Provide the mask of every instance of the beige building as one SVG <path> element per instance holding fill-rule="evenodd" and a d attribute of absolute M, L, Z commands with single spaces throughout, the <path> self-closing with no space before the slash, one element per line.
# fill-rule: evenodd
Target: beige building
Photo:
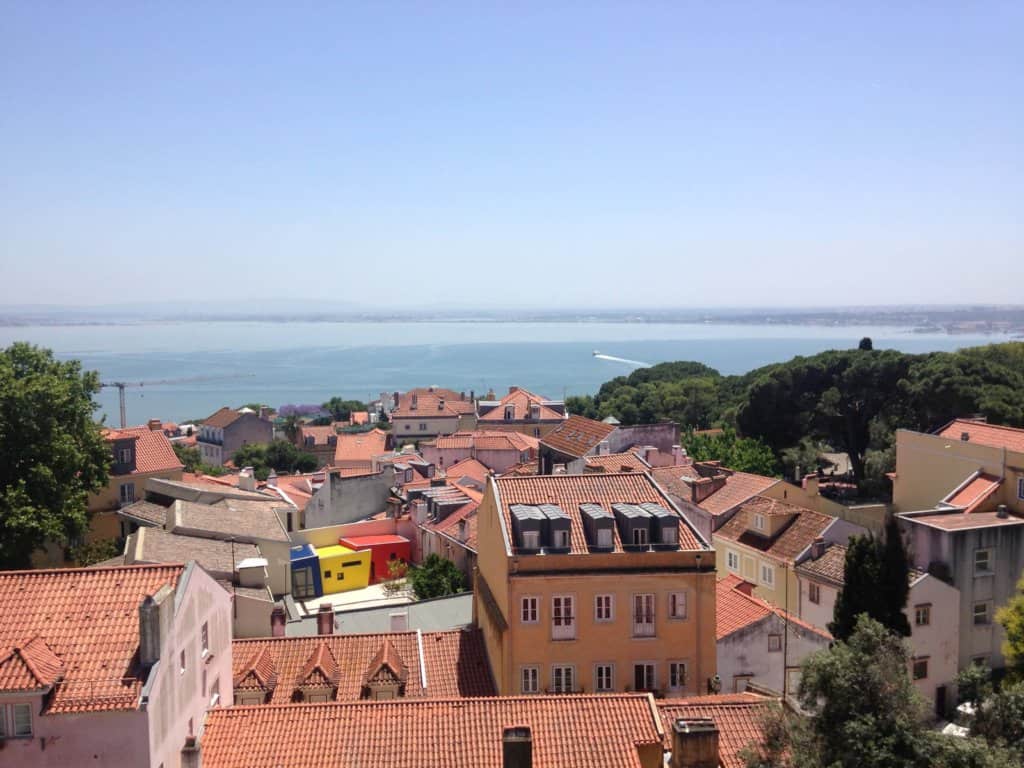
<path fill-rule="evenodd" d="M 517 386 L 510 386 L 508 394 L 499 400 L 481 400 L 478 405 L 480 429 L 518 432 L 536 438 L 542 438 L 567 418 L 564 402 L 552 400 L 535 394 Z"/>
<path fill-rule="evenodd" d="M 394 407 L 390 415 L 392 426 L 391 432 L 396 443 L 474 430 L 477 424 L 476 406 L 471 396 L 467 398 L 465 393 L 434 387 L 412 389 L 404 394 L 394 393 Z"/>
<path fill-rule="evenodd" d="M 494 678 L 500 694 L 649 691 L 667 695 L 691 695 L 705 692 L 716 670 L 715 623 L 715 554 L 650 477 L 641 473 L 597 474 L 490 478 L 478 515 L 478 564 L 475 586 L 474 616 L 482 629 Z"/>

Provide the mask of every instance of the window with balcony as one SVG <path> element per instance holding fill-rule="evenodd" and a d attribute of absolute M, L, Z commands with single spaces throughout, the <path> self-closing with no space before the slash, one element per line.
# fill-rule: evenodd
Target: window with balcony
<path fill-rule="evenodd" d="M 610 692 L 614 690 L 614 666 L 611 664 L 597 664 L 595 667 L 595 692 Z"/>
<path fill-rule="evenodd" d="M 539 601 L 537 597 L 523 597 L 521 601 L 521 622 L 531 624 L 538 622 L 538 607 Z"/>
<path fill-rule="evenodd" d="M 552 547 L 557 548 L 568 549 L 570 546 L 570 532 L 567 530 L 557 530 L 552 532 Z"/>
<path fill-rule="evenodd" d="M 633 596 L 633 637 L 653 637 L 655 633 L 655 594 L 638 594 Z"/>
<path fill-rule="evenodd" d="M 613 596 L 609 594 L 595 596 L 595 620 L 601 622 L 613 621 Z"/>
<path fill-rule="evenodd" d="M 993 550 L 989 548 L 975 550 L 974 567 L 974 572 L 976 576 L 988 575 L 992 575 L 993 555 Z"/>
<path fill-rule="evenodd" d="M 535 666 L 522 667 L 521 674 L 521 692 L 525 694 L 539 693 L 539 669 Z"/>
<path fill-rule="evenodd" d="M 676 620 L 683 620 L 687 618 L 687 596 L 686 592 L 673 592 L 669 594 L 669 618 Z"/>
<path fill-rule="evenodd" d="M 555 693 L 570 693 L 574 691 L 575 677 L 575 667 L 572 665 L 553 665 L 552 670 L 552 691 Z"/>
<path fill-rule="evenodd" d="M 808 598 L 811 603 L 816 604 L 820 604 L 820 586 L 817 584 L 812 582 L 808 584 Z"/>
<path fill-rule="evenodd" d="M 931 604 L 921 604 L 915 606 L 914 610 L 915 622 L 915 626 L 926 626 L 930 625 L 930 616 Z"/>
<path fill-rule="evenodd" d="M 576 638 L 576 627 L 574 607 L 574 597 L 566 595 L 552 597 L 552 640 L 570 640 Z"/>
<path fill-rule="evenodd" d="M 677 661 L 669 662 L 669 673 L 668 688 L 675 690 L 681 690 L 686 687 L 687 677 L 687 666 L 685 662 Z"/>
<path fill-rule="evenodd" d="M 522 549 L 540 549 L 540 533 L 537 531 L 524 531 L 521 533 L 522 545 Z"/>
<path fill-rule="evenodd" d="M 652 691 L 656 690 L 656 685 L 655 664 L 650 662 L 634 663 L 634 690 L 639 692 L 642 691 Z"/>

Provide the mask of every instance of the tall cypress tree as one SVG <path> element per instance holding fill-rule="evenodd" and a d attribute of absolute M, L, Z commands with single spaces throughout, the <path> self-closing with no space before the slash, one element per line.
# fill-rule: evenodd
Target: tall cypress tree
<path fill-rule="evenodd" d="M 844 566 L 844 586 L 837 597 L 834 610 L 833 622 L 829 624 L 829 630 L 837 639 L 846 640 L 853 634 L 858 616 L 865 613 L 899 635 L 910 636 L 910 625 L 904 612 L 909 594 L 909 562 L 895 518 L 890 516 L 886 524 L 884 537 L 879 539 L 871 535 L 852 537 L 849 543 Z"/>

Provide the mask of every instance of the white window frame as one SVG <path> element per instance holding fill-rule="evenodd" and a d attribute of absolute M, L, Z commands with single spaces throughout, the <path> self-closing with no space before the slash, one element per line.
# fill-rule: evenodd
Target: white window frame
<path fill-rule="evenodd" d="M 17 702 L 9 704 L 0 704 L 0 739 L 19 738 L 32 738 L 34 734 L 34 721 L 31 704 Z M 18 712 L 23 712 L 27 717 L 28 731 L 18 732 Z"/>
<path fill-rule="evenodd" d="M 668 670 L 667 689 L 674 691 L 680 691 L 685 690 L 688 680 L 688 662 L 680 660 L 670 660 L 668 663 Z M 682 673 L 680 676 L 680 668 Z"/>
<path fill-rule="evenodd" d="M 552 595 L 551 604 L 551 640 L 575 640 L 577 623 L 576 608 L 576 596 L 572 594 Z"/>
<path fill-rule="evenodd" d="M 573 693 L 576 689 L 576 667 L 572 664 L 551 664 L 551 693 Z M 568 675 L 568 688 L 566 685 L 566 675 Z"/>
<path fill-rule="evenodd" d="M 123 464 L 132 464 L 132 448 L 121 448 L 118 452 L 118 463 Z"/>
<path fill-rule="evenodd" d="M 991 575 L 995 572 L 993 566 L 994 562 L 994 553 L 993 548 L 989 547 L 975 549 L 974 556 L 974 576 L 986 576 Z M 986 563 L 985 568 L 979 568 L 979 555 L 984 554 L 984 559 Z"/>
<path fill-rule="evenodd" d="M 919 604 L 914 606 L 914 614 L 915 626 L 921 627 L 926 626 L 930 626 L 931 623 L 930 618 L 932 603 L 926 603 L 924 604 Z"/>
<path fill-rule="evenodd" d="M 540 531 L 522 531 L 520 535 L 523 549 L 540 549 Z"/>
<path fill-rule="evenodd" d="M 602 623 L 613 622 L 615 613 L 615 602 L 613 594 L 600 594 L 595 596 L 594 605 L 594 610 L 595 622 Z M 607 604 L 604 607 L 607 614 L 602 616 L 602 600 Z"/>
<path fill-rule="evenodd" d="M 653 661 L 638 661 L 633 663 L 633 684 L 634 692 L 653 691 L 657 691 L 657 663 Z M 645 686 L 637 686 L 637 670 L 642 667 L 644 670 Z M 650 674 L 649 679 L 647 674 L 649 670 Z"/>
<path fill-rule="evenodd" d="M 688 619 L 688 593 L 685 591 L 673 591 L 668 594 L 668 617 L 670 620 L 681 621 Z"/>
<path fill-rule="evenodd" d="M 655 637 L 657 621 L 656 614 L 656 597 L 654 593 L 633 593 L 631 601 L 632 635 L 635 638 Z M 643 604 L 638 603 L 639 599 Z"/>
<path fill-rule="evenodd" d="M 631 537 L 633 547 L 634 546 L 650 546 L 650 539 L 649 530 L 645 527 L 638 527 L 633 527 Z"/>
<path fill-rule="evenodd" d="M 536 596 L 523 596 L 521 599 L 520 612 L 520 623 L 525 624 L 538 624 L 540 616 L 539 611 L 539 605 L 540 599 Z"/>
<path fill-rule="evenodd" d="M 759 582 L 764 586 L 774 589 L 775 585 L 774 575 L 775 575 L 774 565 L 762 561 L 759 564 Z M 765 574 L 769 574 L 769 578 L 765 578 Z"/>
<path fill-rule="evenodd" d="M 972 622 L 974 626 L 989 626 L 992 622 L 991 601 L 976 601 L 972 607 Z M 979 615 L 978 607 L 983 607 L 984 621 L 978 621 Z"/>
<path fill-rule="evenodd" d="M 821 600 L 820 587 L 817 583 L 808 581 L 808 598 L 809 602 L 816 605 L 820 605 Z"/>
<path fill-rule="evenodd" d="M 727 569 L 732 572 L 739 572 L 740 568 L 740 558 L 739 553 L 733 550 L 727 550 Z"/>
<path fill-rule="evenodd" d="M 615 690 L 615 664 L 607 662 L 594 664 L 594 691 L 598 693 L 607 693 Z M 602 686 L 602 677 L 606 678 Z M 608 673 L 603 676 L 602 671 Z"/>
<path fill-rule="evenodd" d="M 566 530 L 552 531 L 552 546 L 555 548 L 569 548 L 571 545 L 571 540 L 570 531 Z"/>
<path fill-rule="evenodd" d="M 122 504 L 131 504 L 135 502 L 135 482 L 127 482 L 119 485 L 119 497 Z"/>
<path fill-rule="evenodd" d="M 757 530 L 762 531 L 762 532 L 766 530 L 766 526 L 765 519 L 764 515 L 758 513 L 754 513 L 753 518 L 753 527 Z"/>
<path fill-rule="evenodd" d="M 535 665 L 528 665 L 520 667 L 520 685 L 521 693 L 526 694 L 535 694 L 540 693 L 539 667 Z"/>

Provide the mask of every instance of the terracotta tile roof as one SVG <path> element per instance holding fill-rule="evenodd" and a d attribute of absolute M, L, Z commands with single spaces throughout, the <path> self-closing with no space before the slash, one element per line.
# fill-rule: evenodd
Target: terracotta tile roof
<path fill-rule="evenodd" d="M 595 448 L 615 430 L 615 426 L 576 415 L 571 415 L 547 434 L 540 442 L 558 452 L 575 457 L 582 457 Z"/>
<path fill-rule="evenodd" d="M 28 649 L 31 664 L 38 664 L 37 673 L 47 677 L 53 676 L 53 656 L 64 664 L 64 677 L 46 703 L 44 712 L 57 713 L 136 708 L 144 672 L 138 667 L 136 658 L 139 642 L 138 606 L 146 595 L 152 595 L 165 584 L 176 585 L 184 569 L 181 565 L 165 566 L 125 566 L 121 567 L 0 572 L 0 658 L 8 659 L 15 648 Z M 39 637 L 49 650 L 28 642 Z"/>
<path fill-rule="evenodd" d="M 722 768 L 745 768 L 745 761 L 739 756 L 748 746 L 761 744 L 764 738 L 762 722 L 770 707 L 777 704 L 777 700 L 749 693 L 704 696 L 685 699 L 662 699 L 655 702 L 662 717 L 667 749 L 672 749 L 672 726 L 677 719 L 698 718 L 711 718 L 719 731 L 719 761 Z"/>
<path fill-rule="evenodd" d="M 105 434 L 107 440 L 134 439 L 136 469 L 129 474 L 137 474 L 176 471 L 184 467 L 175 453 L 171 442 L 162 430 L 151 430 L 145 426 L 113 430 L 107 430 Z"/>
<path fill-rule="evenodd" d="M 265 646 L 261 646 L 254 649 L 250 656 L 239 665 L 236 664 L 236 669 L 233 674 L 233 680 L 234 688 L 249 691 L 260 691 L 268 695 L 272 694 L 277 684 L 277 667 L 269 648 Z"/>
<path fill-rule="evenodd" d="M 516 388 L 500 400 L 498 405 L 480 416 L 480 421 L 497 422 L 505 422 L 505 408 L 511 405 L 514 409 L 514 416 L 513 421 L 526 421 L 531 422 L 558 421 L 565 420 L 563 414 L 547 405 L 549 398 L 538 395 L 521 388 Z M 531 406 L 537 406 L 536 416 L 532 416 Z"/>
<path fill-rule="evenodd" d="M 337 661 L 328 644 L 322 640 L 317 643 L 296 679 L 295 683 L 297 688 L 334 688 L 338 686 L 340 677 L 340 669 Z"/>
<path fill-rule="evenodd" d="M 209 505 L 177 500 L 169 510 L 166 526 L 168 531 L 194 535 L 206 535 L 212 538 L 233 537 L 238 541 L 266 540 L 271 541 L 291 541 L 272 503 L 252 502 L 246 500 L 224 499 L 213 505 Z"/>
<path fill-rule="evenodd" d="M 640 768 L 637 746 L 663 744 L 662 725 L 649 697 L 639 693 L 427 700 L 398 699 L 392 701 L 219 708 L 209 712 L 202 740 L 203 768 L 321 768 L 325 766 L 387 766 L 391 768 L 499 768 L 502 764 L 502 737 L 505 727 L 529 727 L 532 738 L 532 763 L 535 768 Z"/>
<path fill-rule="evenodd" d="M 707 463 L 696 463 L 692 465 L 652 468 L 651 473 L 655 480 L 669 493 L 704 510 L 709 514 L 716 517 L 730 511 L 740 504 L 763 492 L 780 481 L 776 478 L 729 470 Z M 721 486 L 697 503 L 693 502 L 693 481 L 699 482 L 702 478 L 714 478 L 717 474 L 720 478 L 724 474 L 724 480 L 715 481 Z"/>
<path fill-rule="evenodd" d="M 999 490 L 1003 479 L 992 475 L 982 473 L 971 479 L 959 489 L 948 495 L 944 500 L 948 504 L 955 507 L 963 507 L 963 512 L 969 514 L 978 509 Z"/>
<path fill-rule="evenodd" d="M 786 621 L 830 641 L 833 637 L 825 630 L 814 626 L 779 608 L 749 593 L 755 586 L 731 574 L 716 583 L 716 638 L 720 640 L 740 630 L 757 623 L 774 614 Z"/>
<path fill-rule="evenodd" d="M 528 461 L 511 466 L 501 477 L 514 476 L 530 476 L 538 474 L 538 465 L 537 461 Z"/>
<path fill-rule="evenodd" d="M 274 660 L 279 681 L 270 700 L 274 703 L 290 703 L 296 690 L 315 667 L 315 658 L 324 663 L 324 648 L 335 662 L 326 675 L 331 678 L 336 667 L 336 701 L 359 700 L 363 692 L 364 679 L 368 666 L 380 653 L 382 644 L 387 640 L 393 654 L 400 657 L 409 670 L 405 693 L 407 697 L 489 696 L 495 694 L 480 630 L 455 630 L 451 631 L 422 633 L 422 657 L 417 631 L 385 634 L 345 635 L 237 640 L 232 643 L 234 676 L 243 674 L 256 653 L 265 647 Z"/>
<path fill-rule="evenodd" d="M 467 476 L 480 483 L 484 483 L 490 474 L 490 470 L 476 459 L 469 458 L 458 462 L 448 467 L 444 473 L 454 481 Z"/>
<path fill-rule="evenodd" d="M 40 636 L 36 635 L 22 645 L 13 647 L 5 658 L 0 658 L 0 692 L 31 691 L 45 689 L 57 682 L 64 675 L 64 664 Z"/>
<path fill-rule="evenodd" d="M 202 421 L 202 425 L 222 429 L 231 425 L 244 414 L 228 407 L 222 407 L 209 417 Z"/>
<path fill-rule="evenodd" d="M 363 677 L 364 686 L 376 681 L 383 681 L 389 678 L 404 684 L 408 679 L 409 675 L 408 667 L 389 639 L 385 637 L 377 653 L 371 661 Z"/>
<path fill-rule="evenodd" d="M 388 453 L 387 448 L 388 433 L 376 428 L 367 432 L 357 433 L 343 433 L 337 435 L 337 445 L 335 451 L 334 464 L 338 466 L 352 466 L 356 464 L 363 465 L 370 468 L 372 457 Z"/>
<path fill-rule="evenodd" d="M 129 505 L 122 507 L 118 510 L 118 514 L 124 516 L 146 523 L 150 525 L 162 527 L 166 521 L 167 509 L 157 504 L 145 501 L 137 501 Z"/>
<path fill-rule="evenodd" d="M 588 554 L 588 550 L 579 505 L 584 504 L 597 504 L 612 514 L 612 504 L 619 503 L 641 504 L 648 501 L 675 511 L 672 504 L 646 474 L 634 473 L 592 473 L 579 475 L 541 475 L 521 477 L 507 476 L 493 479 L 502 515 L 502 522 L 509 541 L 513 540 L 510 507 L 515 504 L 535 505 L 542 504 L 556 504 L 569 516 L 571 527 L 571 554 Z M 678 541 L 682 550 L 699 550 L 704 548 L 686 520 L 680 516 Z M 613 552 L 619 553 L 623 551 L 617 528 L 613 529 Z"/>
<path fill-rule="evenodd" d="M 834 585 L 840 586 L 844 584 L 845 576 L 845 560 L 847 548 L 841 545 L 831 544 L 818 559 L 808 559 L 796 566 L 796 571 L 800 574 L 826 581 Z"/>
<path fill-rule="evenodd" d="M 422 418 L 428 416 L 435 418 L 440 417 L 456 417 L 462 414 L 466 415 L 475 413 L 476 405 L 468 398 L 460 399 L 462 394 L 447 389 L 433 388 L 414 388 L 399 396 L 399 406 L 392 411 L 392 418 Z M 414 411 L 412 404 L 414 394 L 418 405 Z"/>
<path fill-rule="evenodd" d="M 349 418 L 349 423 L 353 425 L 364 425 L 369 423 L 370 420 L 368 411 L 351 411 Z"/>
<path fill-rule="evenodd" d="M 278 476 L 274 487 L 268 485 L 262 489 L 266 492 L 277 495 L 287 502 L 294 504 L 297 509 L 304 510 L 315 492 L 312 478 L 326 478 L 325 473 L 310 475 Z"/>
<path fill-rule="evenodd" d="M 941 437 L 958 441 L 962 439 L 962 434 L 966 432 L 969 437 L 969 442 L 995 448 L 1005 448 L 1010 451 L 1024 452 L 1024 429 L 1002 426 L 969 419 L 957 419 L 944 426 L 937 434 Z"/>
<path fill-rule="evenodd" d="M 589 456 L 586 460 L 586 466 L 588 470 L 611 472 L 619 472 L 623 470 L 641 472 L 650 471 L 650 467 L 645 462 L 632 452 L 623 452 L 625 453 L 608 454 L 597 456 Z"/>
<path fill-rule="evenodd" d="M 303 425 L 298 428 L 297 439 L 298 446 L 301 448 L 305 447 L 305 438 L 309 437 L 313 437 L 313 446 L 328 446 L 329 438 L 339 436 L 334 425 L 323 426 L 311 425 Z"/>
<path fill-rule="evenodd" d="M 835 518 L 781 501 L 757 496 L 739 506 L 734 516 L 715 532 L 715 537 L 733 541 L 760 551 L 778 562 L 794 563 L 796 557 L 802 552 L 834 522 Z M 751 532 L 753 516 L 756 512 L 767 517 L 792 514 L 793 518 L 773 539 Z"/>

